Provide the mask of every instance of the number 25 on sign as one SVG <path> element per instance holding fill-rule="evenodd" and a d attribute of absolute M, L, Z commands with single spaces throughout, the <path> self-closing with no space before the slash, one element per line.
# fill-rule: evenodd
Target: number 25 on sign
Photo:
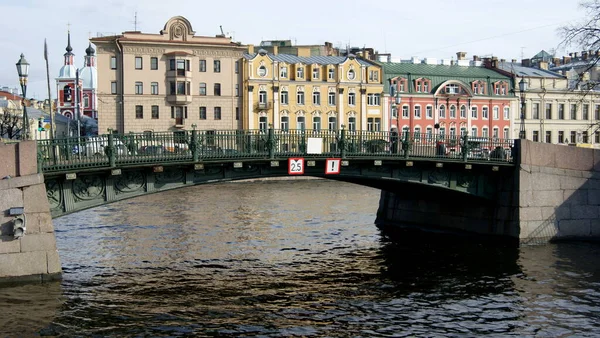
<path fill-rule="evenodd" d="M 304 158 L 289 158 L 288 161 L 288 174 L 291 175 L 297 175 L 304 174 Z"/>

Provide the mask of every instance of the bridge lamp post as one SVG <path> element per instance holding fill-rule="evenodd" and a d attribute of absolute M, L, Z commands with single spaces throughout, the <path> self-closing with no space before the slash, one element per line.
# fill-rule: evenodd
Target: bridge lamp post
<path fill-rule="evenodd" d="M 526 81 L 525 81 L 523 77 L 519 83 L 520 97 L 521 108 L 520 106 L 520 125 L 519 138 L 521 139 L 525 139 L 526 137 L 525 126 L 525 93 L 528 89 L 528 85 Z"/>
<path fill-rule="evenodd" d="M 29 139 L 29 124 L 27 112 L 25 104 L 25 100 L 26 94 L 27 84 L 29 68 L 30 64 L 26 60 L 23 53 L 21 53 L 19 61 L 16 64 L 16 66 L 19 77 L 23 98 L 22 96 L 23 116 L 23 132 L 21 132 L 20 137 L 23 141 Z"/>

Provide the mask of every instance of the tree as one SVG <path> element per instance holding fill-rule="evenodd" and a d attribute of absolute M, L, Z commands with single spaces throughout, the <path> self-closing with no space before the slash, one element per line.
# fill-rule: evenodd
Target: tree
<path fill-rule="evenodd" d="M 0 116 L 0 137 L 4 138 L 13 139 L 19 138 L 21 134 L 23 125 L 22 114 L 20 110 L 8 108 L 5 108 L 3 113 Z"/>
<path fill-rule="evenodd" d="M 575 46 L 580 48 L 583 50 L 589 50 L 596 51 L 600 50 L 600 0 L 587 0 L 580 2 L 579 7 L 583 9 L 586 13 L 586 17 L 580 21 L 559 28 L 559 32 L 563 39 L 560 45 L 565 47 L 570 46 Z"/>

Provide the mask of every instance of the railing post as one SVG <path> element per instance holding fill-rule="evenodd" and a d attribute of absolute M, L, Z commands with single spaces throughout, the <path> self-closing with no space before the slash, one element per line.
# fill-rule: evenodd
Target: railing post
<path fill-rule="evenodd" d="M 112 168 L 116 167 L 116 157 L 114 143 L 114 136 L 111 132 L 109 135 L 108 133 L 108 145 L 106 148 L 106 155 L 108 156 L 109 160 L 110 167 Z"/>
<path fill-rule="evenodd" d="M 192 152 L 193 161 L 198 163 L 199 157 L 198 137 L 198 133 L 196 129 L 192 130 L 191 141 L 190 147 Z"/>
<path fill-rule="evenodd" d="M 268 139 L 267 143 L 269 155 L 269 159 L 274 159 L 275 148 L 274 131 L 273 126 L 271 125 L 268 130 Z"/>
<path fill-rule="evenodd" d="M 341 158 L 346 158 L 346 132 L 345 127 L 342 123 L 341 127 L 341 131 L 340 136 L 339 146 L 341 149 Z"/>
<path fill-rule="evenodd" d="M 463 161 L 466 162 L 468 159 L 469 144 L 468 143 L 468 135 L 466 132 L 464 136 L 462 136 L 462 144 L 461 148 L 462 156 Z"/>

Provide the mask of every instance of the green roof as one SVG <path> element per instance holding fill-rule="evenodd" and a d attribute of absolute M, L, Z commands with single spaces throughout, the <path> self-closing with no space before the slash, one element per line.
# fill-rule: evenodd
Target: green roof
<path fill-rule="evenodd" d="M 512 90 L 512 82 L 510 77 L 501 74 L 497 72 L 483 67 L 473 66 L 443 65 L 436 64 L 392 63 L 379 63 L 383 70 L 384 85 L 387 79 L 393 78 L 398 76 L 407 78 L 409 75 L 413 79 L 424 77 L 432 81 L 432 87 L 436 88 L 442 83 L 449 80 L 457 80 L 463 82 L 467 85 L 474 81 L 479 80 L 490 83 L 503 80 L 508 82 Z M 389 92 L 389 86 L 385 85 L 384 86 L 385 93 Z"/>

